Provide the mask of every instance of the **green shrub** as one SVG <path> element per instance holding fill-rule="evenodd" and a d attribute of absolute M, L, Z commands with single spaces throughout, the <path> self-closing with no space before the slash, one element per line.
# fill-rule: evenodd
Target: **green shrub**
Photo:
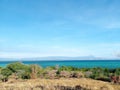
<path fill-rule="evenodd" d="M 95 78 L 98 80 L 110 82 L 111 81 L 109 77 L 97 77 L 99 78 Z"/>
<path fill-rule="evenodd" d="M 115 70 L 115 75 L 118 76 L 120 75 L 120 69 L 119 68 Z"/>
<path fill-rule="evenodd" d="M 21 76 L 22 79 L 30 79 L 31 77 L 30 78 L 30 73 L 26 72 L 24 72 Z"/>
<path fill-rule="evenodd" d="M 2 75 L 7 77 L 11 75 L 12 73 L 12 71 L 11 70 L 7 68 L 3 68 L 1 71 L 1 73 Z"/>
<path fill-rule="evenodd" d="M 22 64 L 24 63 L 19 62 L 15 62 L 15 63 L 8 64 L 7 67 L 9 69 L 14 73 L 15 73 L 20 70 L 23 70 L 27 72 L 30 72 L 30 67 L 26 65 Z"/>

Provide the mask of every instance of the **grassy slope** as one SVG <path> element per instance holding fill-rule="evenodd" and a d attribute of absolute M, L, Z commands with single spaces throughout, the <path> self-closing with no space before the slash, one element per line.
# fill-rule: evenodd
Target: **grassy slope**
<path fill-rule="evenodd" d="M 10 81 L 6 83 L 0 83 L 0 90 L 43 90 L 39 88 L 44 87 L 44 90 L 57 90 L 53 87 L 56 86 L 61 86 L 70 87 L 74 87 L 78 85 L 80 85 L 80 86 L 89 90 L 120 90 L 120 86 L 116 85 L 111 85 L 110 83 L 94 80 L 84 78 L 78 79 L 66 79 L 62 78 L 64 79 L 52 79 L 54 80 L 46 79 L 38 79 L 34 80 L 20 81 L 16 81 L 10 82 Z M 56 89 L 59 90 L 61 89 Z M 35 89 L 32 89 L 33 88 Z"/>

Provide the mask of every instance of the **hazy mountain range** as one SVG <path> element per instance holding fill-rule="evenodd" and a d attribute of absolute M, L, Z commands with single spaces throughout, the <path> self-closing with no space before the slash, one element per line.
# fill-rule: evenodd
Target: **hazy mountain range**
<path fill-rule="evenodd" d="M 69 57 L 65 56 L 67 57 L 63 56 L 49 56 L 47 57 L 42 57 L 28 58 L 0 58 L 0 61 L 4 61 L 17 60 L 24 60 L 22 61 L 27 60 L 33 60 L 31 61 L 36 60 L 120 60 L 120 58 L 106 58 L 91 56 L 85 56 L 73 57 Z"/>

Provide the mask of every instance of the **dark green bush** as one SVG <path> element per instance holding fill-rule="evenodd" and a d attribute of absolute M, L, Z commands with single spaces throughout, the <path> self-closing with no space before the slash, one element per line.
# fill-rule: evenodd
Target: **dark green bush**
<path fill-rule="evenodd" d="M 26 72 L 24 72 L 21 76 L 22 79 L 30 79 L 31 77 L 30 78 L 30 73 Z"/>
<path fill-rule="evenodd" d="M 120 69 L 118 67 L 115 71 L 115 75 L 118 76 L 120 75 Z"/>
<path fill-rule="evenodd" d="M 111 81 L 109 77 L 99 77 L 95 79 L 99 80 L 109 82 Z"/>
<path fill-rule="evenodd" d="M 9 64 L 8 63 L 7 68 L 13 72 L 14 73 L 20 70 L 23 70 L 27 72 L 30 72 L 30 67 L 26 65 L 22 64 L 24 63 L 18 62 L 16 62 L 14 63 Z"/>
<path fill-rule="evenodd" d="M 1 73 L 2 75 L 7 77 L 11 75 L 12 73 L 12 71 L 10 69 L 6 68 L 5 68 L 1 70 Z"/>

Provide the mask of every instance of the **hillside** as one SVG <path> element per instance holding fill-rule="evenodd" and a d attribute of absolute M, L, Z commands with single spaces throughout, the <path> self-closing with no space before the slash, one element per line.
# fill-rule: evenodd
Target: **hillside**
<path fill-rule="evenodd" d="M 0 83 L 0 90 L 120 90 L 120 86 L 116 85 L 112 85 L 112 84 L 106 82 L 100 81 L 89 79 L 84 78 L 76 79 L 67 79 L 61 78 L 63 79 L 34 79 L 23 81 L 24 80 L 19 81 L 21 80 L 14 81 L 10 81 L 6 83 Z"/>

